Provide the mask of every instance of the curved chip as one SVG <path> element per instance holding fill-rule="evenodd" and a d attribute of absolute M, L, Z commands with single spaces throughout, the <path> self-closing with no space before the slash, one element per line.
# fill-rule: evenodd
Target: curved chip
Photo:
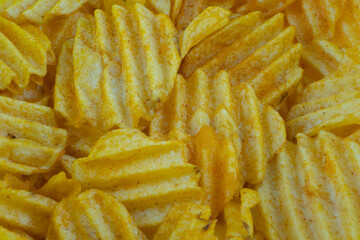
<path fill-rule="evenodd" d="M 240 175 L 239 185 L 242 186 L 243 182 L 248 182 L 255 183 L 261 180 L 265 172 L 266 163 L 285 142 L 286 138 L 285 127 L 284 122 L 280 115 L 270 107 L 260 103 L 251 87 L 247 84 L 241 84 L 235 87 L 231 88 L 229 76 L 224 70 L 213 78 L 209 77 L 199 68 L 187 82 L 179 75 L 170 99 L 165 105 L 157 114 L 156 118 L 150 123 L 150 135 L 157 138 L 164 139 L 176 139 L 187 142 L 188 140 L 187 135 L 196 135 L 201 128 L 205 125 L 212 126 L 218 135 L 222 138 L 228 139 L 229 143 L 235 152 L 235 157 L 239 159 Z"/>
<path fill-rule="evenodd" d="M 334 1 L 302 0 L 296 1 L 289 7 L 285 11 L 286 16 L 289 23 L 297 28 L 297 38 L 299 42 L 305 43 L 309 43 L 313 40 L 329 40 L 334 42 L 341 47 L 354 47 L 358 45 L 360 40 L 359 35 L 360 27 L 359 20 L 360 13 L 358 1 L 354 0 Z"/>
<path fill-rule="evenodd" d="M 57 205 L 52 216 L 48 234 L 46 240 L 88 239 L 111 240 L 136 240 L 147 239 L 137 227 L 133 219 L 124 206 L 113 197 L 110 195 L 98 190 L 88 190 L 75 197 L 66 198 Z"/>
<path fill-rule="evenodd" d="M 192 239 L 196 240 L 205 239 L 212 239 L 216 240 L 217 239 L 214 235 L 214 232 L 216 221 L 210 221 L 210 208 L 204 205 L 200 205 L 192 203 L 184 203 L 182 204 L 178 204 L 172 207 L 169 211 L 166 217 L 157 230 L 154 236 L 153 240 L 183 239 Z"/>
<path fill-rule="evenodd" d="M 240 6 L 236 8 L 236 12 L 241 14 L 245 14 L 256 11 L 260 11 L 264 13 L 265 16 L 271 16 L 277 13 L 282 11 L 292 4 L 295 0 L 246 0 L 245 3 Z"/>
<path fill-rule="evenodd" d="M 354 169 L 359 169 L 359 155 L 360 147 L 357 143 L 341 139 L 328 132 L 320 131 L 317 138 L 313 139 L 303 134 L 297 134 L 297 145 L 288 142 L 275 161 L 270 162 L 264 181 L 257 186 L 260 197 L 260 202 L 256 208 L 255 228 L 263 233 L 266 239 L 356 239 L 360 237 L 359 212 L 353 210 L 359 208 L 359 175 L 354 173 Z"/>
<path fill-rule="evenodd" d="M 228 70 L 232 86 L 244 82 L 248 82 L 252 86 L 261 102 L 268 104 L 274 107 L 280 104 L 288 94 L 292 92 L 300 81 L 302 74 L 302 69 L 299 65 L 301 50 L 301 45 L 293 43 L 295 32 L 295 28 L 291 26 L 284 28 L 284 15 L 280 13 L 266 21 L 263 20 L 263 15 L 259 12 L 255 12 L 244 16 L 239 17 L 231 21 L 224 27 L 203 40 L 190 50 L 182 62 L 180 71 L 186 79 L 195 72 L 197 68 L 201 67 L 206 74 L 212 77 L 222 70 Z"/>
<path fill-rule="evenodd" d="M 359 85 L 359 75 L 347 75 L 340 77 L 329 77 L 311 84 L 307 86 L 297 98 L 297 104 L 291 107 L 286 120 L 286 125 L 289 139 L 293 139 L 297 133 L 305 133 L 311 136 L 315 135 L 321 130 L 325 130 L 333 132 L 344 137 L 356 131 L 359 127 L 360 114 Z"/>
<path fill-rule="evenodd" d="M 97 188 L 113 195 L 126 206 L 140 228 L 147 231 L 152 231 L 158 226 L 165 216 L 169 208 L 176 202 L 197 201 L 202 199 L 203 194 L 202 190 L 198 185 L 199 176 L 197 168 L 193 165 L 188 163 L 187 149 L 185 145 L 176 141 L 161 141 L 149 138 L 141 132 L 135 129 L 123 129 L 111 131 L 99 139 L 87 158 L 82 158 L 75 160 L 72 164 L 72 177 L 81 183 L 82 187 L 87 188 Z"/>
<path fill-rule="evenodd" d="M 80 18 L 74 44 L 69 42 L 64 47 L 60 57 L 55 88 L 55 110 L 61 113 L 67 120 L 77 127 L 87 123 L 100 129 L 108 130 L 117 127 L 137 127 L 141 119 L 149 121 L 153 118 L 155 110 L 167 100 L 174 83 L 180 59 L 179 54 L 174 41 L 175 29 L 169 18 L 161 14 L 155 15 L 140 4 L 136 4 L 129 10 L 120 6 L 114 6 L 111 16 L 100 10 L 95 10 L 95 19 Z M 76 108 L 76 114 L 72 114 L 74 108 Z M 74 107 L 67 108 L 70 104 Z"/>
<path fill-rule="evenodd" d="M 7 88 L 12 83 L 16 84 L 18 87 L 23 88 L 27 86 L 31 80 L 37 83 L 42 83 L 40 79 L 45 76 L 47 71 L 46 66 L 54 61 L 54 54 L 52 51 L 50 42 L 48 39 L 40 30 L 33 26 L 29 25 L 21 27 L 15 23 L 0 16 L 0 42 L 2 50 L 0 53 L 0 90 Z"/>

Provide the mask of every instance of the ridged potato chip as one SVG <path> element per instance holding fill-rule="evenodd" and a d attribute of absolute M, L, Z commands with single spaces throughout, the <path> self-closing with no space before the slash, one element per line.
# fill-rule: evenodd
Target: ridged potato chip
<path fill-rule="evenodd" d="M 359 177 L 354 171 L 359 168 L 359 156 L 360 147 L 357 143 L 347 140 L 343 140 L 328 132 L 320 131 L 317 138 L 313 139 L 303 134 L 297 134 L 297 145 L 288 142 L 276 159 L 270 163 L 264 181 L 257 186 L 260 197 L 260 202 L 255 211 L 255 228 L 263 233 L 267 239 L 358 239 L 360 235 L 359 212 Z"/>
<path fill-rule="evenodd" d="M 28 175 L 33 173 L 48 172 L 59 159 L 63 153 L 67 140 L 67 131 L 56 127 L 54 112 L 51 108 L 35 104 L 0 96 L 0 172 L 6 172 L 24 174 Z"/>
<path fill-rule="evenodd" d="M 67 0 L 54 0 L 50 1 L 40 0 L 31 0 L 33 1 L 21 0 L 18 1 L 14 0 L 0 2 L 0 14 L 12 20 L 19 22 L 29 21 L 35 23 L 45 23 L 51 18 L 55 16 L 64 15 L 68 15 L 72 13 L 81 8 L 82 5 L 87 2 L 96 6 L 99 7 L 101 2 L 100 0 L 86 1 L 88 0 L 79 0 L 75 1 Z"/>
<path fill-rule="evenodd" d="M 260 181 L 264 175 L 267 161 L 280 149 L 285 142 L 286 138 L 285 127 L 283 120 L 277 112 L 270 107 L 260 103 L 251 87 L 247 84 L 241 84 L 235 87 L 231 88 L 229 76 L 224 70 L 213 78 L 207 76 L 202 69 L 198 69 L 187 82 L 179 75 L 176 82 L 174 89 L 169 101 L 165 104 L 164 108 L 158 112 L 156 118 L 151 122 L 149 131 L 151 136 L 158 138 L 176 139 L 184 141 L 188 141 L 186 135 L 196 135 L 201 128 L 205 125 L 212 126 L 221 138 L 226 138 L 229 142 L 228 146 L 234 149 L 235 153 L 235 158 L 239 159 L 240 177 L 239 185 L 242 186 L 244 182 L 256 183 Z"/>
<path fill-rule="evenodd" d="M 304 133 L 311 136 L 315 135 L 321 130 L 326 130 L 331 131 L 342 136 L 346 136 L 356 131 L 359 127 L 359 91 L 359 75 L 346 75 L 341 77 L 329 77 L 311 84 L 304 89 L 297 99 L 298 100 L 297 104 L 292 106 L 288 113 L 285 125 L 286 124 L 288 136 L 291 140 L 295 137 L 297 133 Z"/>
<path fill-rule="evenodd" d="M 75 160 L 72 164 L 72 168 L 71 173 L 73 178 L 81 183 L 82 187 L 87 188 L 97 188 L 111 194 L 126 206 L 132 216 L 139 227 L 146 231 L 154 231 L 163 219 L 172 205 L 177 202 L 196 201 L 201 201 L 203 196 L 203 190 L 198 186 L 199 174 L 198 169 L 193 165 L 188 163 L 188 154 L 185 144 L 175 141 L 160 141 L 149 138 L 141 132 L 135 129 L 122 129 L 111 131 L 98 140 L 87 158 L 82 158 Z"/>
<path fill-rule="evenodd" d="M 209 207 L 204 205 L 200 205 L 192 203 L 184 203 L 173 206 L 169 211 L 166 217 L 159 227 L 154 236 L 152 240 L 170 240 L 181 239 L 206 240 L 217 239 L 214 235 L 214 230 L 216 221 L 211 221 L 210 218 L 211 211 Z"/>
<path fill-rule="evenodd" d="M 203 40 L 189 51 L 181 64 L 180 72 L 187 78 L 195 72 L 197 68 L 201 67 L 206 74 L 212 77 L 222 70 L 228 70 L 232 86 L 244 82 L 248 82 L 253 88 L 261 101 L 274 107 L 281 103 L 289 93 L 295 89 L 301 78 L 302 74 L 302 69 L 299 65 L 301 50 L 301 45 L 292 43 L 295 33 L 295 28 L 291 26 L 284 29 L 284 15 L 280 13 L 266 21 L 263 20 L 263 15 L 259 12 L 255 12 L 244 16 L 239 17 L 231 21 L 224 27 Z"/>
<path fill-rule="evenodd" d="M 36 238 L 45 238 L 46 236 L 51 214 L 56 206 L 57 202 L 49 198 L 24 190 L 14 189 L 4 187 L 6 188 L 0 188 L 0 234 L 4 233 L 4 237 L 7 235 L 11 236 L 14 235 L 18 237 L 17 231 L 24 232 L 27 234 Z M 1 234 L 2 239 L 4 239 Z"/>
<path fill-rule="evenodd" d="M 98 190 L 88 190 L 75 197 L 64 198 L 56 207 L 51 217 L 51 221 L 48 234 L 46 240 L 86 239 L 109 240 L 136 240 L 147 239 L 137 227 L 133 219 L 124 206 L 113 197 L 110 195 Z"/>
<path fill-rule="evenodd" d="M 64 46 L 59 61 L 55 87 L 55 110 L 61 113 L 63 117 L 76 127 L 86 123 L 101 129 L 107 130 L 117 127 L 138 127 L 141 118 L 150 121 L 153 117 L 156 109 L 167 100 L 173 86 L 180 59 L 174 40 L 175 32 L 174 27 L 169 18 L 163 15 L 155 15 L 140 4 L 136 4 L 130 9 L 114 5 L 111 16 L 100 10 L 95 10 L 95 19 L 91 20 L 83 18 L 79 20 L 75 41 L 68 41 Z"/>
<path fill-rule="evenodd" d="M 224 219 L 226 223 L 226 239 L 231 240 L 250 239 L 254 239 L 254 229 L 252 215 L 250 209 L 252 209 L 255 205 L 259 203 L 259 196 L 257 192 L 253 190 L 244 187 L 241 191 L 241 201 L 235 200 L 231 201 L 225 208 L 224 213 Z"/>
<path fill-rule="evenodd" d="M 358 45 L 360 40 L 359 36 L 360 26 L 360 17 L 359 2 L 356 0 L 328 1 L 307 0 L 300 0 L 294 2 L 289 8 L 285 9 L 286 16 L 289 23 L 297 28 L 297 38 L 299 42 L 308 43 L 315 39 L 316 40 L 329 40 L 334 42 L 341 47 L 354 47 Z"/>
<path fill-rule="evenodd" d="M 0 90 L 4 90 L 12 85 L 12 88 L 24 88 L 29 84 L 30 80 L 40 85 L 42 84 L 42 77 L 44 77 L 47 71 L 46 66 L 54 61 L 54 54 L 51 48 L 51 44 L 48 38 L 37 28 L 31 25 L 26 25 L 22 27 L 13 22 L 6 19 L 0 16 L 0 42 L 1 46 L 0 59 Z"/>

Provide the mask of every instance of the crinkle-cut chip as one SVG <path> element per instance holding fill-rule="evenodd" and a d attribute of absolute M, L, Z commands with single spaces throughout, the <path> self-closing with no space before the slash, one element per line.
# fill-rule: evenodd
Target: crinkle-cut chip
<path fill-rule="evenodd" d="M 49 172 L 53 166 L 62 155 L 67 141 L 67 131 L 56 127 L 55 119 L 53 110 L 48 107 L 0 96 L 0 166 L 0 172 L 7 171 L 12 173 L 29 175 L 33 173 L 45 172 Z"/>
<path fill-rule="evenodd" d="M 179 46 L 180 50 L 181 58 L 184 58 L 188 51 L 209 35 L 222 28 L 229 22 L 228 16 L 230 15 L 230 11 L 219 7 L 208 7 L 198 16 L 194 19 L 184 31 L 180 34 L 179 39 Z"/>
<path fill-rule="evenodd" d="M 81 8 L 82 5 L 88 1 L 84 0 L 79 0 L 75 1 L 71 0 L 48 0 L 50 1 L 42 0 L 19 0 L 17 1 L 11 0 L 9 1 L 4 1 L 0 3 L 0 14 L 8 18 L 17 22 L 21 22 L 28 21 L 35 23 L 44 23 L 55 16 L 68 15 L 72 13 Z"/>
<path fill-rule="evenodd" d="M 126 206 L 130 213 L 133 214 L 140 228 L 155 229 L 165 217 L 168 205 L 178 202 L 197 201 L 202 199 L 203 195 L 202 189 L 198 186 L 199 172 L 196 166 L 188 163 L 188 151 L 186 145 L 177 141 L 161 141 L 149 138 L 141 132 L 135 129 L 122 129 L 111 131 L 99 139 L 87 158 L 82 158 L 75 160 L 72 164 L 72 168 L 71 172 L 73 179 L 79 181 L 84 188 L 99 188 L 113 195 Z M 140 213 L 149 211 L 156 208 L 157 216 L 155 221 L 150 218 L 150 223 L 140 218 L 136 218 L 135 215 Z"/>
<path fill-rule="evenodd" d="M 97 190 L 88 190 L 75 197 L 64 198 L 56 207 L 51 218 L 51 222 L 46 240 L 88 239 L 111 240 L 137 240 L 146 239 L 146 238 L 136 225 L 133 219 L 124 206 L 112 196 L 101 191 Z"/>
<path fill-rule="evenodd" d="M 50 216 L 56 206 L 57 202 L 46 197 L 27 191 L 8 188 L 2 188 L 0 191 L 0 225 L 9 229 L 16 228 L 36 238 L 45 238 L 50 220 Z"/>
<path fill-rule="evenodd" d="M 199 184 L 204 190 L 206 195 L 205 202 L 211 209 L 212 220 L 216 218 L 218 214 L 222 212 L 225 207 L 232 199 L 237 189 L 239 180 L 239 169 L 237 156 L 235 154 L 235 150 L 227 139 L 218 137 L 212 127 L 204 125 L 194 138 L 194 158 L 193 162 L 198 166 L 201 172 L 201 176 Z"/>
<path fill-rule="evenodd" d="M 162 13 L 168 15 L 175 24 L 181 8 L 181 7 L 183 3 L 183 0 L 147 0 L 146 2 L 146 6 L 151 10 L 154 12 L 158 13 Z"/>
<path fill-rule="evenodd" d="M 236 110 L 239 133 L 241 141 L 241 154 L 239 158 L 240 162 L 240 168 L 243 172 L 245 182 L 254 183 L 260 182 L 265 173 L 267 163 L 284 144 L 286 140 L 286 133 L 284 121 L 278 113 L 269 106 L 261 104 L 257 98 L 253 89 L 247 84 L 241 84 L 233 89 L 233 94 L 236 105 Z"/>
<path fill-rule="evenodd" d="M 7 89 L 0 91 L 0 95 L 3 96 L 19 100 L 37 104 L 47 106 L 51 95 L 50 90 L 48 86 L 42 86 L 38 85 L 32 81 L 24 88 L 20 88 L 16 86 L 17 85 L 13 83 L 7 87 Z"/>
<path fill-rule="evenodd" d="M 56 175 L 55 175 L 43 186 L 39 189 L 38 193 L 45 196 L 53 199 L 59 202 L 60 201 L 64 198 L 66 197 L 78 195 L 81 191 L 81 187 L 79 183 L 75 180 L 71 179 L 68 179 L 65 174 L 65 172 L 61 172 Z"/>
<path fill-rule="evenodd" d="M 250 210 L 259 202 L 259 197 L 257 192 L 253 190 L 244 187 L 241 191 L 241 197 L 240 201 L 236 199 L 232 201 L 225 207 L 224 212 L 224 219 L 226 223 L 226 239 L 232 240 L 241 239 L 253 239 L 254 231 L 252 215 Z"/>
<path fill-rule="evenodd" d="M 315 82 L 307 86 L 297 98 L 298 104 L 292 106 L 289 111 L 286 120 L 286 125 L 289 139 L 294 139 L 297 133 L 304 133 L 311 136 L 315 135 L 321 130 L 327 130 L 344 137 L 356 131 L 359 127 L 360 108 L 359 75 L 351 75 L 349 76 L 324 78 L 323 80 Z"/>
<path fill-rule="evenodd" d="M 275 160 L 270 162 L 268 170 L 264 179 L 256 188 L 260 197 L 260 203 L 255 207 L 254 216 L 254 225 L 257 230 L 263 233 L 266 239 L 358 239 L 360 235 L 359 210 L 360 205 L 359 190 L 359 176 L 356 172 L 359 168 L 360 147 L 357 143 L 347 140 L 343 140 L 328 132 L 321 131 L 315 140 L 304 134 L 297 134 L 297 145 L 288 142 Z"/>
<path fill-rule="evenodd" d="M 246 0 L 245 3 L 241 4 L 241 6 L 237 7 L 235 11 L 238 13 L 243 14 L 247 14 L 251 12 L 258 11 L 259 11 L 263 12 L 265 16 L 271 16 L 277 13 L 282 11 L 292 4 L 295 0 Z"/>
<path fill-rule="evenodd" d="M 173 25 L 169 18 L 161 14 L 155 15 L 140 4 L 136 4 L 129 10 L 120 6 L 114 6 L 111 16 L 100 10 L 95 10 L 95 20 L 90 20 L 83 18 L 79 20 L 78 28 L 73 46 L 71 42 L 66 43 L 60 56 L 55 87 L 55 110 L 60 112 L 70 123 L 77 127 L 87 123 L 100 129 L 108 130 L 117 127 L 121 128 L 128 127 L 137 127 L 142 119 L 149 121 L 154 117 L 155 110 L 159 108 L 167 99 L 173 86 L 180 61 L 179 54 L 174 40 L 175 30 Z M 72 112 L 76 109 L 76 115 Z"/>
<path fill-rule="evenodd" d="M 211 210 L 208 206 L 204 205 L 200 205 L 192 203 L 184 203 L 182 204 L 178 204 L 172 207 L 169 211 L 166 217 L 157 230 L 154 236 L 153 240 L 164 240 L 187 239 L 192 239 L 196 240 L 205 239 L 218 239 L 214 236 L 214 232 L 216 221 L 210 221 Z"/>
<path fill-rule="evenodd" d="M 295 33 L 295 28 L 291 26 L 284 28 L 284 17 L 282 13 L 278 14 L 266 21 L 263 20 L 263 15 L 259 12 L 255 12 L 244 16 L 239 17 L 233 20 L 224 27 L 203 40 L 190 50 L 182 62 L 180 71 L 186 79 L 191 76 L 197 68 L 201 67 L 210 77 L 214 76 L 221 70 L 228 70 L 232 85 L 236 85 L 242 82 L 249 82 L 262 102 L 272 106 L 276 106 L 281 103 L 288 94 L 293 91 L 301 79 L 302 73 L 302 69 L 299 65 L 301 53 L 301 45 L 292 43 Z"/>
<path fill-rule="evenodd" d="M 13 140 L 9 138 L 0 136 L 0 172 L 9 172 L 19 174 L 24 174 L 29 175 L 35 173 L 48 172 L 57 161 L 62 154 L 62 150 L 58 148 L 49 147 L 42 145 L 30 140 L 22 139 Z"/>
<path fill-rule="evenodd" d="M 244 181 L 254 183 L 260 181 L 265 171 L 266 163 L 285 142 L 286 138 L 284 121 L 277 112 L 270 107 L 260 103 L 251 87 L 247 84 L 241 84 L 231 89 L 230 81 L 228 74 L 224 71 L 219 72 L 214 78 L 210 78 L 199 68 L 187 82 L 179 75 L 170 99 L 165 105 L 157 114 L 156 118 L 150 123 L 150 136 L 162 139 L 175 139 L 187 142 L 187 135 L 196 135 L 201 128 L 205 125 L 212 126 L 220 137 L 227 139 L 235 152 L 235 156 L 239 159 L 241 172 L 239 181 L 240 189 Z"/>
<path fill-rule="evenodd" d="M 17 240 L 34 240 L 33 238 L 23 232 L 16 229 L 17 230 L 10 230 L 5 228 L 1 226 L 0 227 L 0 236 L 2 239 Z"/>
<path fill-rule="evenodd" d="M 0 90 L 7 88 L 11 83 L 15 83 L 18 87 L 23 88 L 27 86 L 32 79 L 35 82 L 44 77 L 47 71 L 46 66 L 54 61 L 54 54 L 52 51 L 50 41 L 40 30 L 33 26 L 27 25 L 22 28 L 22 27 L 0 16 L 0 42 L 1 46 L 0 59 L 0 68 L 1 72 L 0 79 Z"/>
<path fill-rule="evenodd" d="M 66 153 L 72 156 L 80 158 L 81 157 L 87 157 L 98 139 L 103 135 L 103 132 L 102 132 L 95 128 L 90 126 L 84 126 L 78 129 L 71 126 L 67 124 L 65 128 L 68 132 L 68 143 L 66 147 Z"/>
<path fill-rule="evenodd" d="M 103 0 L 103 7 L 104 11 L 110 14 L 111 14 L 112 9 L 113 5 L 117 5 L 127 7 L 125 8 L 130 8 L 137 3 L 142 4 L 140 5 L 145 5 L 146 1 L 147 0 Z M 162 1 L 158 1 L 156 2 L 160 2 Z M 147 7 L 149 8 L 148 5 Z M 152 10 L 151 8 L 150 10 Z"/>
<path fill-rule="evenodd" d="M 357 0 L 330 1 L 306 0 L 295 1 L 295 2 L 285 10 L 288 21 L 290 25 L 296 26 L 297 30 L 297 41 L 304 43 L 308 43 L 315 39 L 316 40 L 329 40 L 336 43 L 341 47 L 353 47 L 358 45 L 360 41 L 359 35 L 360 27 L 360 16 L 359 4 Z"/>

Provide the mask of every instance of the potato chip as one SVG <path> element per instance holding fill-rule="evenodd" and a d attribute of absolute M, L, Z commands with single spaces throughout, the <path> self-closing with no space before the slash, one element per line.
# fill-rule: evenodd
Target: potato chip
<path fill-rule="evenodd" d="M 277 13 L 282 11 L 292 4 L 295 0 L 246 0 L 245 3 L 238 7 L 237 6 L 236 12 L 242 14 L 246 14 L 255 11 L 259 11 L 263 12 L 265 16 L 271 16 Z"/>
<path fill-rule="evenodd" d="M 210 78 L 199 68 L 188 81 L 186 85 L 184 79 L 179 75 L 171 97 L 162 110 L 157 113 L 157 117 L 151 122 L 149 131 L 151 136 L 162 139 L 170 139 L 174 138 L 180 140 L 187 141 L 186 135 L 196 135 L 201 128 L 205 125 L 212 126 L 220 137 L 228 139 L 229 143 L 235 151 L 235 156 L 240 160 L 240 186 L 245 182 L 255 183 L 261 180 L 265 172 L 266 163 L 285 142 L 286 137 L 284 121 L 279 114 L 270 107 L 260 103 L 251 87 L 246 84 L 241 84 L 233 88 L 233 93 L 231 93 L 231 87 L 228 74 L 224 71 L 221 72 L 213 78 Z"/>
<path fill-rule="evenodd" d="M 135 4 L 131 10 L 118 6 L 113 6 L 113 17 L 100 10 L 95 11 L 95 21 L 80 18 L 74 44 L 67 42 L 60 57 L 55 88 L 55 110 L 76 127 L 86 123 L 104 130 L 108 130 L 115 127 L 137 127 L 141 118 L 147 121 L 152 119 L 156 109 L 168 98 L 174 83 L 180 59 L 174 40 L 175 31 L 170 19 L 163 15 L 155 15 L 140 4 Z"/>
<path fill-rule="evenodd" d="M 357 143 L 347 140 L 343 140 L 328 132 L 320 131 L 317 138 L 313 139 L 303 134 L 297 134 L 297 145 L 288 142 L 275 161 L 271 162 L 263 182 L 258 185 L 257 190 L 260 196 L 260 202 L 256 208 L 255 221 L 255 228 L 263 233 L 266 239 L 358 239 L 360 235 L 359 214 L 358 210 L 360 201 L 358 193 L 359 189 L 359 175 L 353 172 L 359 168 L 359 156 L 360 147 Z"/>
<path fill-rule="evenodd" d="M 0 91 L 0 95 L 3 96 L 36 104 L 43 105 L 47 106 L 49 101 L 50 94 L 50 90 L 47 84 L 44 86 L 37 85 L 37 84 L 31 81 L 25 88 L 19 88 L 14 84 L 9 85 L 7 89 Z"/>
<path fill-rule="evenodd" d="M 197 68 L 201 67 L 209 76 L 214 76 L 222 69 L 228 70 L 232 86 L 244 82 L 249 82 L 254 89 L 261 102 L 268 104 L 274 107 L 281 103 L 287 95 L 295 89 L 301 78 L 302 74 L 302 70 L 299 66 L 299 62 L 301 53 L 301 45 L 292 43 L 295 33 L 295 28 L 291 26 L 284 29 L 284 16 L 280 13 L 266 21 L 263 20 L 263 15 L 259 12 L 254 12 L 233 20 L 223 28 L 219 30 L 203 40 L 190 50 L 182 62 L 180 71 L 186 79 L 193 74 Z"/>
<path fill-rule="evenodd" d="M 0 39 L 2 50 L 0 53 L 0 90 L 7 88 L 12 83 L 16 84 L 18 87 L 23 88 L 27 86 L 31 80 L 39 84 L 40 79 L 45 76 L 47 71 L 46 66 L 53 62 L 54 58 L 50 42 L 44 34 L 38 29 L 33 26 L 24 26 L 23 28 L 16 24 L 0 16 Z"/>
<path fill-rule="evenodd" d="M 296 134 L 302 132 L 311 136 L 315 135 L 321 130 L 327 130 L 338 134 L 341 136 L 346 136 L 355 131 L 359 128 L 360 105 L 359 104 L 359 75 L 351 75 L 349 76 L 324 78 L 323 80 L 315 82 L 307 86 L 297 99 L 298 103 L 297 105 L 292 106 L 288 114 L 286 125 L 289 139 L 295 138 Z"/>
<path fill-rule="evenodd" d="M 203 195 L 202 189 L 198 186 L 199 174 L 198 169 L 193 165 L 188 163 L 188 156 L 185 144 L 175 141 L 161 141 L 149 138 L 141 132 L 135 129 L 123 129 L 111 131 L 99 139 L 87 158 L 81 158 L 74 161 L 72 165 L 72 177 L 81 183 L 82 187 L 87 188 L 98 188 L 113 195 L 121 202 L 125 205 L 134 218 L 138 226 L 147 231 L 153 230 L 158 226 L 165 216 L 170 207 L 176 202 L 197 201 L 201 200 Z"/>
<path fill-rule="evenodd" d="M 134 4 L 138 3 L 142 5 L 145 5 L 146 0 L 103 0 L 103 5 L 104 11 L 110 14 L 111 14 L 112 9 L 113 5 L 117 5 L 122 6 L 129 8 L 133 6 Z M 166 1 L 156 1 L 156 3 L 161 2 L 168 2 Z M 150 10 L 152 10 L 151 8 Z"/>
<path fill-rule="evenodd" d="M 240 182 L 239 175 L 239 171 L 240 171 L 237 157 L 235 154 L 235 150 L 227 139 L 222 139 L 217 136 L 212 128 L 207 125 L 203 126 L 195 137 L 194 142 L 194 162 L 199 168 L 201 172 L 200 185 L 204 190 L 206 195 L 204 203 L 211 207 L 211 213 L 212 219 L 216 218 L 219 213 L 223 211 L 224 207 L 229 203 L 235 194 Z"/>
<path fill-rule="evenodd" d="M 28 175 L 37 172 L 48 172 L 61 156 L 65 147 L 67 139 L 67 131 L 56 127 L 54 113 L 51 108 L 8 98 L 0 96 L 0 172 L 7 171 L 13 173 L 19 173 Z"/>
<path fill-rule="evenodd" d="M 10 230 L 5 228 L 1 226 L 0 227 L 0 235 L 2 239 L 20 240 L 33 240 L 33 238 L 21 231 L 17 230 Z"/>
<path fill-rule="evenodd" d="M 113 197 L 110 195 L 98 190 L 88 190 L 75 197 L 70 197 L 63 200 L 57 205 L 51 218 L 51 222 L 48 234 L 46 240 L 88 239 L 113 240 L 117 239 L 130 240 L 136 240 L 147 239 L 137 227 L 133 219 L 124 206 Z"/>
<path fill-rule="evenodd" d="M 72 179 L 68 179 L 65 174 L 64 172 L 60 172 L 52 177 L 49 181 L 38 190 L 38 193 L 42 195 L 53 199 L 59 202 L 60 201 L 65 197 L 74 196 L 78 195 L 81 191 L 81 187 L 79 183 L 76 181 Z"/>
<path fill-rule="evenodd" d="M 229 22 L 229 18 L 230 12 L 225 9 L 218 7 L 209 7 L 203 11 L 198 17 L 193 20 L 190 24 L 180 35 L 179 39 L 179 43 L 181 58 L 184 58 L 188 51 L 202 40 L 211 34 L 223 27 Z"/>
<path fill-rule="evenodd" d="M 316 0 L 299 0 L 301 1 L 296 1 L 289 7 L 285 11 L 289 24 L 295 26 L 297 29 L 297 38 L 299 42 L 308 43 L 315 39 L 316 40 L 329 40 L 334 42 L 341 47 L 353 47 L 358 45 L 360 40 L 359 36 L 360 26 L 359 21 L 360 23 L 359 15 L 360 16 L 359 4 L 357 0 L 332 1 L 320 2 Z"/>
<path fill-rule="evenodd" d="M 175 24 L 183 2 L 183 0 L 147 0 L 146 2 L 146 6 L 151 10 L 154 12 L 158 13 L 162 13 L 168 15 Z"/>
<path fill-rule="evenodd" d="M 253 223 L 252 217 L 250 209 L 254 207 L 259 201 L 259 197 L 257 192 L 253 190 L 244 187 L 241 191 L 241 202 L 234 200 L 229 203 L 225 208 L 224 213 L 224 217 L 226 224 L 226 239 L 232 240 L 241 239 L 253 239 L 254 232 Z"/>
<path fill-rule="evenodd" d="M 200 205 L 192 203 L 182 203 L 184 204 L 179 204 L 172 207 L 164 220 L 159 227 L 154 236 L 153 240 L 159 240 L 192 239 L 197 240 L 204 239 L 218 239 L 213 235 L 216 221 L 209 220 L 211 211 L 209 207 L 204 205 Z"/>
<path fill-rule="evenodd" d="M 0 226 L 1 224 L 0 233 L 1 238 L 3 232 L 9 235 L 20 235 L 15 233 L 21 230 L 22 231 L 36 238 L 45 238 L 50 220 L 50 215 L 58 202 L 48 198 L 28 191 L 8 188 L 0 188 Z M 14 229 L 16 232 L 8 233 Z M 3 228 L 9 229 L 7 231 Z"/>
<path fill-rule="evenodd" d="M 50 19 L 55 16 L 64 15 L 68 15 L 72 13 L 81 8 L 82 5 L 88 1 L 84 0 L 73 1 L 69 0 L 54 0 L 50 1 L 40 0 L 35 0 L 31 1 L 21 0 L 17 1 L 11 0 L 9 1 L 3 1 L 0 5 L 0 14 L 12 20 L 19 22 L 29 21 L 35 23 L 44 23 Z M 90 3 L 96 1 L 89 1 Z"/>

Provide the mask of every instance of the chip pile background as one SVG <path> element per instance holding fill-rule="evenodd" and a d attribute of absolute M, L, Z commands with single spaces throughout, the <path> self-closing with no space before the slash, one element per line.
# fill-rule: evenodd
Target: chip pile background
<path fill-rule="evenodd" d="M 0 239 L 8 240 L 179 240 L 187 240 L 360 239 L 360 0 L 354 0 L 20 0 L 1 0 L 0 5 Z"/>

